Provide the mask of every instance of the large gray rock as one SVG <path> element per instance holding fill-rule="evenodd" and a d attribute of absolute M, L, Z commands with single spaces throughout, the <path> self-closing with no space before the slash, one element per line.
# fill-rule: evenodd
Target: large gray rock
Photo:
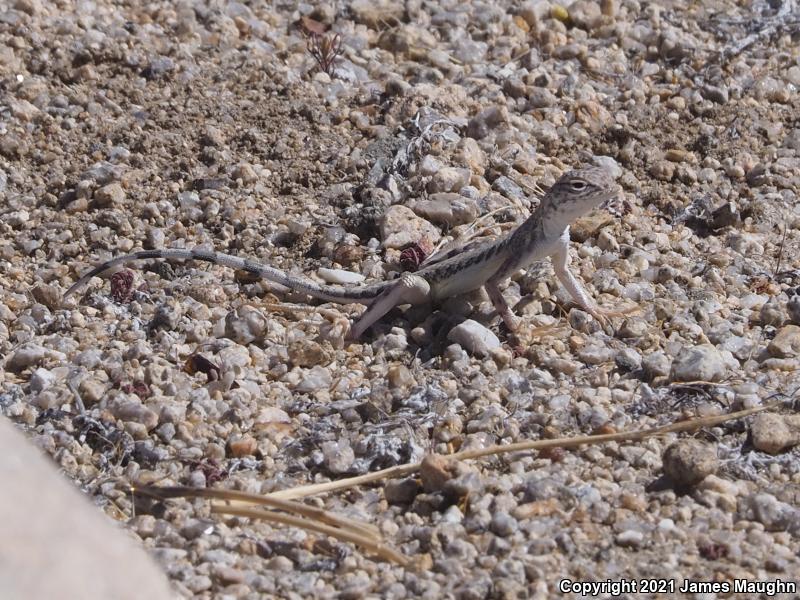
<path fill-rule="evenodd" d="M 131 600 L 142 598 L 153 600 L 171 600 L 175 598 L 165 577 L 141 548 L 65 480 L 50 463 L 4 418 L 0 416 L 0 479 L 3 483 L 3 491 L 0 495 L 0 512 L 3 522 L 0 544 L 0 595 L 4 598 L 58 598 L 64 600 Z"/>
<path fill-rule="evenodd" d="M 723 358 L 719 352 L 713 345 L 703 344 L 686 350 L 674 359 L 671 368 L 671 380 L 677 382 L 706 381 L 716 382 L 722 380 L 726 372 L 726 366 Z"/>

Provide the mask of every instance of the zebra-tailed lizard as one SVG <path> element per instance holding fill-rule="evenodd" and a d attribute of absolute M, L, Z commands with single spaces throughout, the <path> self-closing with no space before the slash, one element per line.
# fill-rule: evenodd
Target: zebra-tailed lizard
<path fill-rule="evenodd" d="M 557 277 L 579 306 L 605 325 L 609 316 L 620 316 L 620 312 L 603 310 L 593 300 L 569 268 L 569 227 L 577 219 L 597 207 L 613 209 L 622 191 L 605 169 L 591 167 L 567 172 L 548 191 L 533 214 L 515 230 L 496 240 L 454 249 L 435 257 L 416 272 L 408 272 L 393 280 L 375 284 L 347 287 L 317 284 L 308 279 L 295 277 L 275 268 L 231 255 L 198 249 L 167 249 L 139 251 L 112 259 L 97 266 L 79 278 L 64 294 L 65 299 L 87 283 L 91 279 L 118 265 L 138 260 L 153 259 L 182 260 L 194 259 L 241 270 L 319 299 L 340 304 L 359 303 L 368 307 L 352 325 L 348 337 L 355 340 L 395 306 L 406 304 L 416 305 L 435 302 L 483 287 L 509 330 L 517 331 L 518 320 L 502 296 L 499 285 L 517 271 L 550 256 Z"/>

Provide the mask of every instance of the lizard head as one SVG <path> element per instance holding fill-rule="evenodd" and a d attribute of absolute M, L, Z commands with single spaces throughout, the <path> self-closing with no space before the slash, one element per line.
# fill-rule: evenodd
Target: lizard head
<path fill-rule="evenodd" d="M 558 216 L 558 220 L 567 225 L 591 210 L 598 207 L 605 209 L 617 216 L 621 215 L 624 204 L 621 189 L 612 176 L 607 170 L 596 167 L 590 167 L 568 171 L 560 177 L 552 187 L 545 198 L 552 205 L 542 207 L 545 211 Z"/>

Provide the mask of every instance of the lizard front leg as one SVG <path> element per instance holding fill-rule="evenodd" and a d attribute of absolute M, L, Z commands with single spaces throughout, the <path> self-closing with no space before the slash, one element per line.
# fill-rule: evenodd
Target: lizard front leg
<path fill-rule="evenodd" d="M 396 306 L 403 304 L 420 304 L 430 301 L 430 284 L 423 277 L 410 273 L 406 273 L 395 283 L 386 287 L 369 305 L 368 309 L 354 322 L 348 335 L 347 339 L 357 339 L 373 324 Z"/>
<path fill-rule="evenodd" d="M 591 297 L 585 289 L 582 283 L 574 276 L 569 268 L 569 260 L 568 244 L 559 245 L 555 252 L 550 257 L 557 277 L 581 309 L 592 315 L 604 328 L 610 325 L 610 318 L 622 316 L 635 312 L 637 308 L 627 311 L 618 311 L 602 309 Z"/>

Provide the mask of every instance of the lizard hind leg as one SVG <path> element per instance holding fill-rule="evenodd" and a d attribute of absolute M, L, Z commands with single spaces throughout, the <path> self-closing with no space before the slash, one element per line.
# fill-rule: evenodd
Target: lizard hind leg
<path fill-rule="evenodd" d="M 510 332 L 515 332 L 519 326 L 519 319 L 515 317 L 511 309 L 505 300 L 495 280 L 491 279 L 483 285 L 496 311 L 501 318 Z"/>
<path fill-rule="evenodd" d="M 403 304 L 420 304 L 430 301 L 430 285 L 423 277 L 410 273 L 406 273 L 398 280 L 385 288 L 369 305 L 367 309 L 353 324 L 348 335 L 348 339 L 358 339 L 366 330 L 394 307 Z"/>

